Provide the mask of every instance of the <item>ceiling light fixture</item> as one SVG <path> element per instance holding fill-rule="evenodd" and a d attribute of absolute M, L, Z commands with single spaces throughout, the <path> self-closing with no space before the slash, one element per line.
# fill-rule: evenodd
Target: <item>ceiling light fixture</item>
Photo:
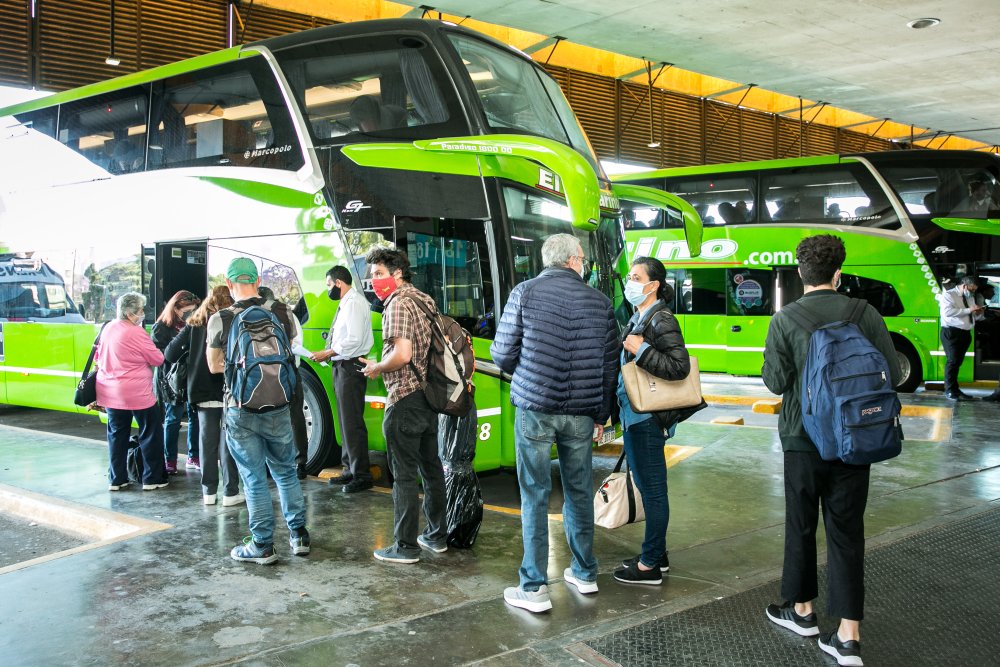
<path fill-rule="evenodd" d="M 105 59 L 105 63 L 110 66 L 120 66 L 120 59 L 115 54 L 115 0 L 111 0 L 110 5 L 110 47 L 109 56 Z"/>
<path fill-rule="evenodd" d="M 923 29 L 935 26 L 941 23 L 941 20 L 937 18 L 918 18 L 907 23 L 907 27 L 917 30 Z"/>

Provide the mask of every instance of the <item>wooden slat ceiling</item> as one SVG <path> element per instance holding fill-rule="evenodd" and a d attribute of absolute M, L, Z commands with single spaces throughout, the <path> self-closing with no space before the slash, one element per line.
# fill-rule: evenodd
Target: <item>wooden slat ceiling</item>
<path fill-rule="evenodd" d="M 566 94 L 600 159 L 657 167 L 678 166 L 844 152 L 891 149 L 897 145 L 859 133 L 819 125 L 656 88 L 651 92 L 641 84 L 558 66 L 546 66 Z M 29 0 L 8 0 L 0 5 L 0 25 L 4 25 L 4 40 L 0 41 L 0 82 L 52 90 L 62 90 L 225 48 L 229 39 L 230 8 L 227 0 L 119 0 L 115 1 L 115 53 L 122 65 L 111 68 L 103 62 L 110 53 L 110 0 L 36 0 L 37 37 L 32 36 Z M 335 22 L 331 20 L 245 2 L 240 4 L 232 28 L 233 43 L 246 43 Z M 32 71 L 31 52 L 37 53 L 38 71 Z"/>
<path fill-rule="evenodd" d="M 3 37 L 0 41 L 0 83 L 23 87 L 31 86 L 30 65 L 30 10 L 26 3 L 2 2 L 0 6 L 0 22 Z"/>

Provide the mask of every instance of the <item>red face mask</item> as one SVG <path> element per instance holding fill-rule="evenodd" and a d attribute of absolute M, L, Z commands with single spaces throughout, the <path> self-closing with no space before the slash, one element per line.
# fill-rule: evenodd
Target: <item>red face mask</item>
<path fill-rule="evenodd" d="M 397 289 L 395 278 L 391 277 L 379 278 L 372 278 L 372 284 L 373 290 L 378 298 L 383 301 Z"/>

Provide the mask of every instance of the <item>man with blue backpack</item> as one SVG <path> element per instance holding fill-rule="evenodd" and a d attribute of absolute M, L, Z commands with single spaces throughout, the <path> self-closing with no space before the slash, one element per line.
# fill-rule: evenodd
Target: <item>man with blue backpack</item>
<path fill-rule="evenodd" d="M 310 536 L 305 527 L 306 511 L 300 482 L 296 474 L 295 447 L 289 409 L 295 393 L 297 378 L 290 342 L 302 332 L 294 314 L 281 301 L 268 301 L 257 295 L 260 281 L 256 264 L 247 257 L 237 257 L 229 264 L 225 280 L 236 303 L 212 315 L 208 324 L 206 355 L 210 372 L 225 374 L 225 424 L 227 443 L 244 483 L 251 536 L 230 551 L 234 560 L 270 565 L 278 559 L 273 546 L 274 515 L 266 473 L 269 468 L 278 488 L 282 512 L 290 531 L 289 544 L 292 555 L 307 555 L 310 550 Z"/>
<path fill-rule="evenodd" d="M 781 309 L 772 319 L 766 339 L 762 375 L 767 388 L 783 398 L 778 427 L 784 455 L 784 482 L 786 511 L 784 557 L 781 591 L 785 604 L 769 604 L 765 614 L 773 622 L 802 636 L 820 635 L 813 603 L 818 594 L 816 541 L 819 507 L 822 502 L 828 555 L 828 612 L 841 620 L 837 630 L 819 636 L 819 646 L 843 665 L 861 666 L 860 631 L 864 602 L 864 513 L 868 496 L 870 463 L 892 457 L 900 452 L 899 404 L 893 388 L 902 377 L 894 347 L 881 315 L 871 305 L 836 292 L 846 254 L 843 242 L 832 234 L 805 238 L 795 249 L 804 291 L 803 297 Z"/>

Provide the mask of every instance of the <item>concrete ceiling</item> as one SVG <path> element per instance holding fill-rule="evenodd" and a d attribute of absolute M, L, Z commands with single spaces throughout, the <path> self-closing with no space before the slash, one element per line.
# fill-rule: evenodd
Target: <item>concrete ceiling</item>
<path fill-rule="evenodd" d="M 432 7 L 437 11 L 551 36 L 561 36 L 572 42 L 657 62 L 664 61 L 685 69 L 817 101 L 876 117 L 978 140 L 991 145 L 1000 144 L 1000 119 L 997 97 L 1000 92 L 1000 4 L 995 0 L 840 0 L 836 2 L 721 0 L 456 0 L 402 0 L 404 5 Z M 907 22 L 924 17 L 939 18 L 940 25 L 921 30 L 908 29 Z"/>

